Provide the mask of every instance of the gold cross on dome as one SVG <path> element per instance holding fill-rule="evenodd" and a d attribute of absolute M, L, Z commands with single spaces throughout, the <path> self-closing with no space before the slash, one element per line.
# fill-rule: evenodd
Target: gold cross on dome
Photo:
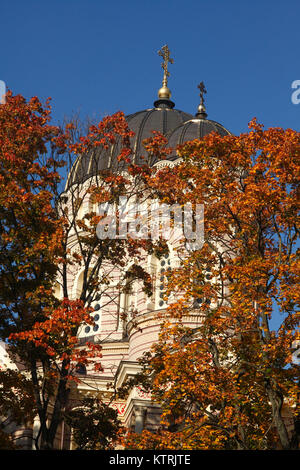
<path fill-rule="evenodd" d="M 168 63 L 173 64 L 174 60 L 171 58 L 170 57 L 170 51 L 167 45 L 165 45 L 158 51 L 158 55 L 162 57 L 163 59 L 162 67 L 164 71 L 163 84 L 163 86 L 167 87 L 168 76 L 169 78 L 170 74 L 168 70 Z"/>
<path fill-rule="evenodd" d="M 201 104 L 205 103 L 204 102 L 204 94 L 208 93 L 207 92 L 206 88 L 205 87 L 203 80 L 197 87 L 199 88 L 200 92 Z"/>

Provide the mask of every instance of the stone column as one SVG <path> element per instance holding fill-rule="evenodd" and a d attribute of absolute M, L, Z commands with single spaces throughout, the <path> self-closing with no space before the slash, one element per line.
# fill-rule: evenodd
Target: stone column
<path fill-rule="evenodd" d="M 34 439 L 37 437 L 39 431 L 40 425 L 40 421 L 38 416 L 37 415 L 34 419 L 33 426 L 32 445 L 32 450 L 36 450 L 35 443 Z"/>
<path fill-rule="evenodd" d="M 135 420 L 135 432 L 139 434 L 140 433 L 141 433 L 144 427 L 145 420 L 147 409 L 146 407 L 138 406 L 134 408 Z"/>

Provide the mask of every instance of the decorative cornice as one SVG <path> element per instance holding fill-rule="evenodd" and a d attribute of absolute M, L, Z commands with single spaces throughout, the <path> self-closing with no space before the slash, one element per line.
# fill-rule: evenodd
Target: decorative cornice
<path fill-rule="evenodd" d="M 120 388 L 125 382 L 127 378 L 134 377 L 137 373 L 141 371 L 142 367 L 137 361 L 121 361 L 116 372 L 114 384 L 116 389 Z"/>

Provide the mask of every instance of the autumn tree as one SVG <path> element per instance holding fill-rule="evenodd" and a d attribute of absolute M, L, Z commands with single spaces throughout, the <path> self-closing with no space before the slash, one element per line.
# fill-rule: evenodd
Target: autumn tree
<path fill-rule="evenodd" d="M 65 419 L 68 424 L 73 430 L 74 440 L 78 450 L 107 450 L 112 449 L 120 431 L 120 423 L 118 419 L 118 412 L 104 403 L 98 398 L 87 397 L 83 399 L 78 407 L 75 406 L 65 414 Z"/>
<path fill-rule="evenodd" d="M 12 432 L 16 425 L 23 427 L 29 422 L 33 420 L 36 413 L 36 408 L 33 402 L 33 389 L 31 381 L 15 367 L 15 369 L 7 368 L 2 366 L 0 369 L 0 449 L 17 449 L 19 446 L 18 438 L 12 437 Z M 19 438 L 23 438 L 22 433 Z"/>
<path fill-rule="evenodd" d="M 36 97 L 27 102 L 23 97 L 8 93 L 6 101 L 0 108 L 0 176 L 1 194 L 0 273 L 1 337 L 9 342 L 10 352 L 23 370 L 24 375 L 30 378 L 32 389 L 32 398 L 40 423 L 35 440 L 36 448 L 53 449 L 55 437 L 66 411 L 70 411 L 70 394 L 73 384 L 79 381 L 78 366 L 93 366 L 101 371 L 101 345 L 94 342 L 78 343 L 78 332 L 83 324 L 94 325 L 91 309 L 92 301 L 99 300 L 108 292 L 115 277 L 115 271 L 119 268 L 118 293 L 128 286 L 128 276 L 123 269 L 131 258 L 138 259 L 141 250 L 148 249 L 144 241 L 116 239 L 99 239 L 95 229 L 102 219 L 94 208 L 98 203 L 114 203 L 120 195 L 137 195 L 137 187 L 141 192 L 147 169 L 136 167 L 131 161 L 130 132 L 122 112 L 106 118 L 97 125 L 90 126 L 87 135 L 78 135 L 78 128 L 72 121 L 62 129 L 49 124 L 51 107 L 48 101 L 44 107 Z M 61 175 L 60 170 L 66 162 L 70 164 L 70 170 L 79 165 L 81 158 L 97 149 L 105 150 L 116 140 L 119 146 L 118 165 L 127 167 L 126 176 L 113 169 L 97 173 L 94 179 L 87 181 L 81 179 L 71 184 L 62 195 L 60 189 Z M 130 282 L 137 278 L 142 280 L 146 290 L 150 290 L 149 276 L 137 264 L 131 268 Z M 74 269 L 82 272 L 82 283 L 76 295 L 70 291 Z M 82 206 L 87 197 L 92 199 L 92 208 L 82 211 Z M 118 303 L 118 294 L 113 293 L 106 302 Z M 24 422 L 28 419 L 24 410 Z"/>
<path fill-rule="evenodd" d="M 299 361 L 293 360 L 293 348 L 299 335 L 299 247 L 299 188 L 300 134 L 290 129 L 272 128 L 266 130 L 254 120 L 249 125 L 249 132 L 236 136 L 222 137 L 213 133 L 200 140 L 188 142 L 177 149 L 178 160 L 176 165 L 162 169 L 148 182 L 157 196 L 169 204 L 180 203 L 204 204 L 205 241 L 202 248 L 189 251 L 183 247 L 180 254 L 181 264 L 168 275 L 167 296 L 175 295 L 176 301 L 171 301 L 164 318 L 159 340 L 143 359 L 144 371 L 140 379 L 146 389 L 151 391 L 153 399 L 162 405 L 162 417 L 160 429 L 156 432 L 143 431 L 141 435 L 129 434 L 125 444 L 129 449 L 297 449 L 299 445 Z M 191 316 L 199 317 L 199 327 L 186 329 L 184 321 Z"/>

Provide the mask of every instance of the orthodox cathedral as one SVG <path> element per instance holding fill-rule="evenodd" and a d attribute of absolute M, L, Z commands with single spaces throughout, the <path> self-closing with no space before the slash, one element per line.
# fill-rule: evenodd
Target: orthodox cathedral
<path fill-rule="evenodd" d="M 93 312 L 94 326 L 83 325 L 79 332 L 79 343 L 83 348 L 86 340 L 102 344 L 102 360 L 103 372 L 97 374 L 84 368 L 78 370 L 81 380 L 75 391 L 84 397 L 100 393 L 104 400 L 117 410 L 121 421 L 129 429 L 140 432 L 144 429 L 154 429 L 159 422 L 160 410 L 158 405 L 151 400 L 151 396 L 146 394 L 138 387 L 134 387 L 124 400 L 112 400 L 115 390 L 140 371 L 139 359 L 157 339 L 160 327 L 156 314 L 167 306 L 163 296 L 163 274 L 166 269 L 176 265 L 176 256 L 172 246 L 172 240 L 169 240 L 169 254 L 159 260 L 150 255 L 144 261 L 145 268 L 151 274 L 156 274 L 155 288 L 152 297 L 147 297 L 139 286 L 138 282 L 133 284 L 130 292 L 121 294 L 118 298 L 118 302 L 107 302 L 102 298 L 93 302 Z M 223 136 L 231 134 L 224 126 L 213 120 L 208 119 L 204 101 L 205 87 L 202 81 L 199 86 L 200 94 L 200 103 L 194 116 L 175 107 L 168 84 L 168 64 L 173 62 L 167 45 L 158 52 L 162 59 L 163 77 L 162 86 L 158 92 L 158 98 L 151 108 L 135 112 L 125 117 L 129 126 L 135 135 L 133 139 L 133 157 L 136 164 L 141 163 L 140 157 L 143 152 L 143 141 L 152 136 L 152 131 L 159 131 L 167 137 L 169 146 L 173 148 L 187 141 L 199 139 L 212 132 L 216 132 Z M 93 156 L 83 155 L 78 158 L 72 168 L 68 177 L 64 193 L 68 194 L 76 184 L 87 182 L 100 171 L 116 167 L 119 148 L 115 143 L 108 151 L 96 150 Z M 82 285 L 82 271 L 74 270 L 70 275 L 68 280 L 73 299 L 77 299 Z M 70 430 L 62 424 L 57 440 L 57 448 L 64 449 L 74 448 Z M 171 153 L 167 160 L 151 162 L 156 166 L 173 165 L 178 157 Z M 200 320 L 197 316 L 192 315 L 186 321 L 187 326 L 196 327 Z M 116 314 L 116 308 L 128 313 L 126 322 L 120 320 L 120 316 Z M 5 344 L 0 351 L 0 361 L 4 364 L 6 359 Z M 131 310 L 137 312 L 133 321 L 130 315 Z M 59 285 L 57 285 L 57 297 L 62 296 Z M 27 445 L 31 445 L 31 438 Z"/>
<path fill-rule="evenodd" d="M 84 377 L 78 387 L 78 392 L 83 395 L 99 393 L 109 402 L 114 390 L 120 387 L 130 378 L 140 371 L 138 360 L 151 346 L 156 340 L 160 327 L 156 314 L 167 306 L 163 298 L 163 274 L 166 269 L 176 265 L 176 257 L 173 247 L 176 241 L 169 240 L 169 254 L 160 260 L 150 256 L 144 260 L 144 267 L 156 279 L 153 296 L 149 299 L 139 286 L 138 282 L 134 283 L 129 293 L 120 295 L 117 303 L 107 303 L 107 308 L 102 296 L 101 301 L 93 303 L 95 326 L 83 325 L 78 337 L 82 344 L 87 341 L 101 342 L 103 356 L 101 360 L 104 372 L 96 376 L 92 371 L 81 370 Z M 152 131 L 159 131 L 167 137 L 169 146 L 173 148 L 187 141 L 199 139 L 212 132 L 218 132 L 222 137 L 231 133 L 218 122 L 208 119 L 204 102 L 205 87 L 202 81 L 198 87 L 200 91 L 200 103 L 194 116 L 175 107 L 175 103 L 171 99 L 171 93 L 168 87 L 168 64 L 173 62 L 167 45 L 158 53 L 162 57 L 163 79 L 162 86 L 158 92 L 158 98 L 150 109 L 138 111 L 126 117 L 129 127 L 135 134 L 132 145 L 134 163 L 142 164 L 141 156 L 144 150 L 141 142 L 152 136 Z M 126 400 L 112 402 L 111 406 L 117 409 L 122 423 L 128 428 L 140 433 L 143 428 L 151 430 L 158 424 L 160 411 L 158 405 L 151 401 L 151 396 L 147 395 L 140 388 L 136 387 L 131 390 Z M 91 180 L 99 171 L 117 168 L 118 163 L 117 158 L 120 149 L 116 143 L 107 151 L 99 150 L 93 155 L 83 155 L 78 158 L 69 175 L 66 186 L 65 193 L 69 192 L 74 185 Z M 80 292 L 81 272 L 75 272 L 72 278 L 74 297 Z M 177 157 L 171 153 L 167 160 L 151 162 L 155 166 L 173 165 Z M 187 319 L 186 326 L 196 327 L 200 320 L 196 315 Z M 127 314 L 126 324 L 118 319 L 116 308 Z M 138 312 L 132 321 L 130 315 L 131 311 Z M 112 386 L 111 390 L 106 386 L 109 382 Z"/>

